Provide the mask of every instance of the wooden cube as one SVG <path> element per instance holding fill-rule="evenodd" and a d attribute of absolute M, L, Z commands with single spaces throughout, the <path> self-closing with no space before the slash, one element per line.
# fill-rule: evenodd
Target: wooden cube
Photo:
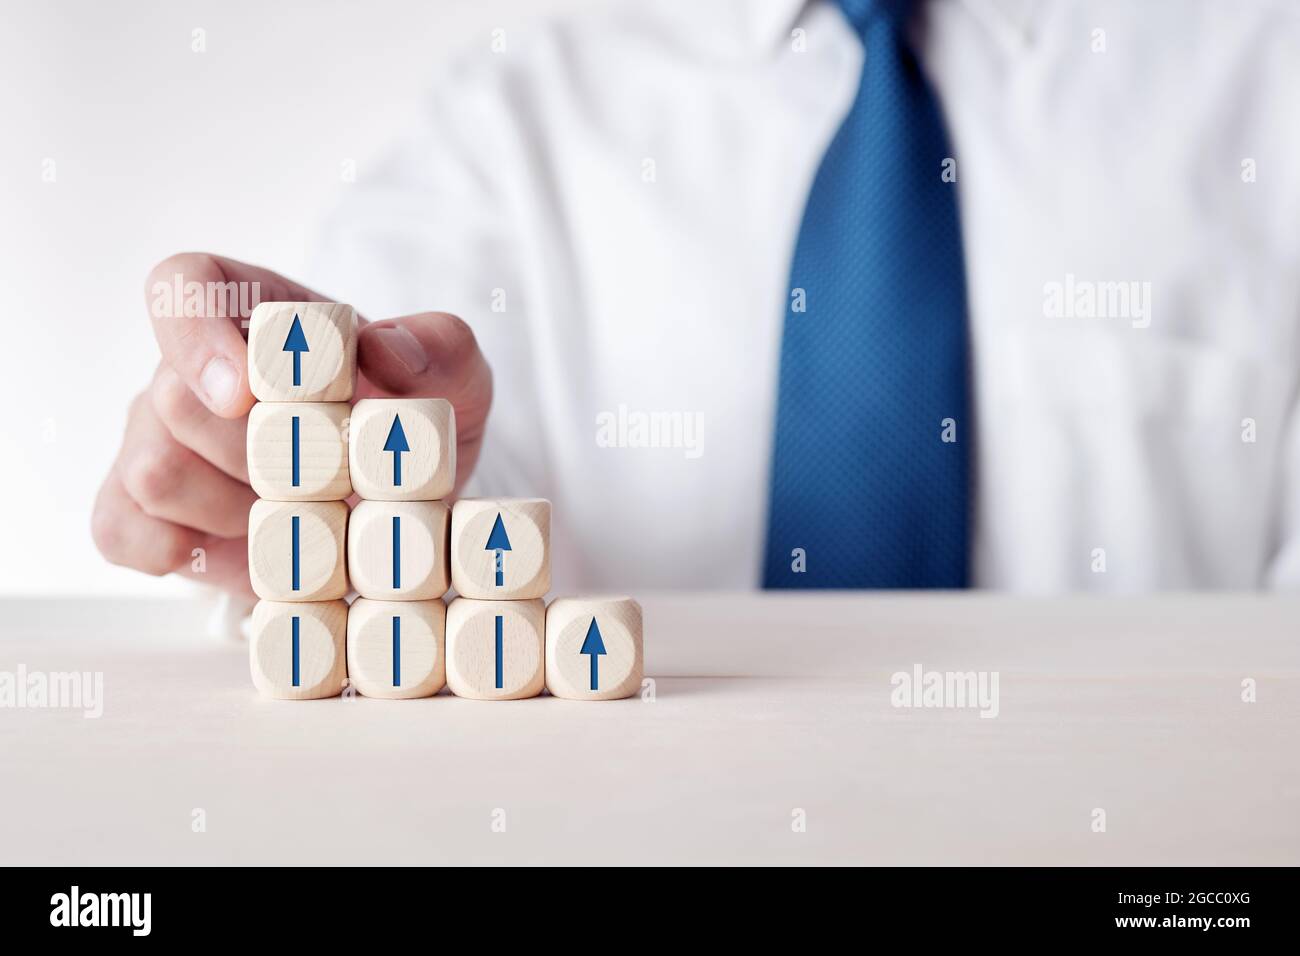
<path fill-rule="evenodd" d="M 441 600 L 417 601 L 381 601 L 358 598 L 350 606 L 347 624 L 347 663 L 350 682 L 363 696 L 388 699 L 405 699 L 433 696 L 445 685 L 445 641 L 446 607 Z"/>
<path fill-rule="evenodd" d="M 547 609 L 545 651 L 547 688 L 553 696 L 577 700 L 610 700 L 630 697 L 639 691 L 643 675 L 642 609 L 636 601 L 627 597 L 576 597 L 556 599 Z"/>
<path fill-rule="evenodd" d="M 294 602 L 330 601 L 344 597 L 349 589 L 343 552 L 348 510 L 346 502 L 278 502 L 259 500 L 252 505 L 249 517 L 248 552 L 249 575 L 254 592 L 264 600 Z"/>
<path fill-rule="evenodd" d="M 450 581 L 449 546 L 450 509 L 440 501 L 395 502 L 362 500 L 353 508 L 349 518 L 347 539 L 348 573 L 352 587 L 363 597 L 368 599 L 418 601 L 440 598 L 447 591 Z"/>
<path fill-rule="evenodd" d="M 541 600 L 509 601 L 480 601 L 460 597 L 452 601 L 447 610 L 446 648 L 446 676 L 448 688 L 458 696 L 483 700 L 508 700 L 537 696 L 544 686 L 544 642 L 545 606 Z"/>
<path fill-rule="evenodd" d="M 348 605 L 342 601 L 311 603 L 282 603 L 262 600 L 255 606 L 251 620 L 250 667 L 253 683 L 262 694 L 271 698 L 303 700 L 338 696 L 342 692 L 347 676 L 345 646 Z"/>
<path fill-rule="evenodd" d="M 250 317 L 248 340 L 249 381 L 252 394 L 263 402 L 347 402 L 353 397 L 356 376 L 357 318 L 351 305 L 331 303 L 263 302 L 255 307 Z"/>
<path fill-rule="evenodd" d="M 456 470 L 456 444 L 454 412 L 450 403 L 442 399 L 363 399 L 354 405 L 349 434 L 350 471 L 353 488 L 362 498 L 389 501 L 436 500 L 446 497 L 453 490 Z"/>
<path fill-rule="evenodd" d="M 549 500 L 537 498 L 467 498 L 456 501 L 452 511 L 451 547 L 452 585 L 461 596 L 477 599 L 517 600 L 540 598 L 549 590 L 551 577 L 549 547 L 551 506 Z"/>
<path fill-rule="evenodd" d="M 320 501 L 345 499 L 352 493 L 347 446 L 348 421 L 351 407 L 345 403 L 281 403 L 255 403 L 249 414 L 246 445 L 250 484 L 260 497 L 279 501 Z"/>

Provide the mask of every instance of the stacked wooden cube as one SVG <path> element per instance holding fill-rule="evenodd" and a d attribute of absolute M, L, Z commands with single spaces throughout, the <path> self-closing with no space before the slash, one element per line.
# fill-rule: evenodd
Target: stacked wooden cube
<path fill-rule="evenodd" d="M 247 453 L 251 484 L 259 496 L 249 520 L 249 567 L 252 586 L 261 600 L 253 612 L 250 663 L 253 681 L 262 693 L 280 699 L 336 697 L 348 684 L 363 696 L 396 699 L 434 696 L 445 684 L 458 696 L 487 700 L 535 697 L 546 687 L 554 696 L 590 700 L 619 699 L 637 693 L 642 681 L 642 615 L 638 602 L 626 597 L 543 599 L 550 586 L 550 502 L 539 498 L 461 499 L 449 508 L 441 499 L 451 494 L 457 471 L 454 409 L 443 399 L 364 399 L 350 406 L 355 388 L 357 319 L 350 305 L 262 302 L 250 316 L 249 383 L 258 400 L 249 417 Z M 459 595 L 446 606 L 442 600 L 450 585 Z M 355 492 L 360 499 L 350 513 L 345 500 Z M 349 581 L 359 596 L 348 607 Z"/>

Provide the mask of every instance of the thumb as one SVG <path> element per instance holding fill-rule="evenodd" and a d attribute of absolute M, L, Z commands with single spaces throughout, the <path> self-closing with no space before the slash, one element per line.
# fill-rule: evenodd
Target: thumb
<path fill-rule="evenodd" d="M 471 466 L 482 437 L 492 396 L 492 378 L 490 368 L 470 327 L 458 317 L 445 313 L 423 313 L 415 315 L 373 322 L 361 329 L 358 340 L 358 369 L 363 377 L 362 396 L 415 397 L 443 397 L 455 407 L 459 453 L 471 452 L 470 460 L 463 464 Z"/>

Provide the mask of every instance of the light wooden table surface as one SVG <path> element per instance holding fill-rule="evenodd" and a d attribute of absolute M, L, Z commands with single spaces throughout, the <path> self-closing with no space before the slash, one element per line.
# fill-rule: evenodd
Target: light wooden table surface
<path fill-rule="evenodd" d="M 285 863 L 465 863 L 1300 864 L 1300 601 L 1277 597 L 1207 596 L 1114 600 L 1021 600 L 979 595 L 917 596 L 816 595 L 662 595 L 645 597 L 647 673 L 655 678 L 655 700 L 592 704 L 545 698 L 503 704 L 462 700 L 276 702 L 261 700 L 250 686 L 244 647 L 206 636 L 203 608 L 194 602 L 11 600 L 0 605 L 0 670 L 103 671 L 103 718 L 55 709 L 0 709 L 0 863 L 116 864 Z M 891 674 L 923 669 L 999 673 L 999 716 L 984 720 L 973 710 L 891 707 Z M 1242 702 L 1242 680 L 1255 680 L 1257 702 Z M 1092 832 L 1094 807 L 1106 811 L 1106 833 Z M 194 809 L 203 810 L 206 832 L 192 832 Z M 806 814 L 806 832 L 791 827 L 796 808 Z"/>

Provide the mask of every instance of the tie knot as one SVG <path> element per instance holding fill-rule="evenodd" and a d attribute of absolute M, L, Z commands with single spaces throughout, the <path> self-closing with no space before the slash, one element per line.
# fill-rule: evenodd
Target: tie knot
<path fill-rule="evenodd" d="M 864 34 L 868 25 L 877 20 L 886 20 L 896 28 L 902 28 L 917 0 L 838 0 L 843 13 L 860 36 Z"/>

